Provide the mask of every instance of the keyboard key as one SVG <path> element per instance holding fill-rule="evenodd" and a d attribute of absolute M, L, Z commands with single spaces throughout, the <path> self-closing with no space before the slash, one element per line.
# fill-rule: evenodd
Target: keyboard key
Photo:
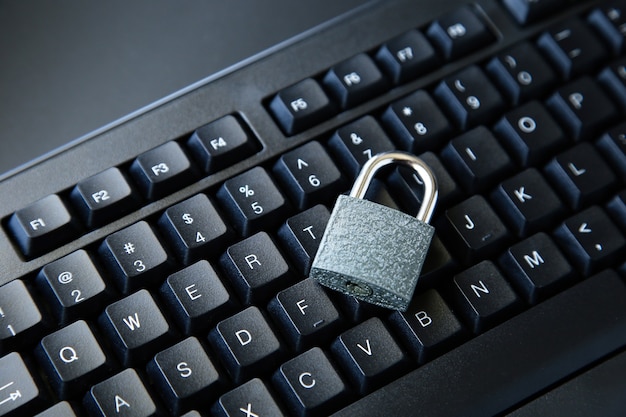
<path fill-rule="evenodd" d="M 38 403 L 42 395 L 37 385 L 30 372 L 26 366 L 20 354 L 14 352 L 0 358 L 0 416 L 6 417 L 17 416 L 23 416 Z"/>
<path fill-rule="evenodd" d="M 622 231 L 626 232 L 626 191 L 622 191 L 611 199 L 607 205 L 607 209 L 613 220 L 621 227 Z"/>
<path fill-rule="evenodd" d="M 607 165 L 598 152 L 591 144 L 584 142 L 556 156 L 546 167 L 546 173 L 548 177 L 554 184 L 556 189 L 564 200 L 572 209 L 577 210 L 592 203 L 597 202 L 608 196 L 615 186 L 617 178 Z"/>
<path fill-rule="evenodd" d="M 91 228 L 100 226 L 112 220 L 119 218 L 124 214 L 135 208 L 138 202 L 137 198 L 126 179 L 119 169 L 114 167 L 86 179 L 78 183 L 72 191 L 70 196 L 73 204 L 81 216 L 86 225 Z"/>
<path fill-rule="evenodd" d="M 275 368 L 279 363 L 283 350 L 281 343 L 277 338 L 259 309 L 255 307 L 250 307 L 220 322 L 209 334 L 209 341 L 214 350 L 218 353 L 219 357 L 234 383 L 240 383 L 256 375 L 260 375 Z"/>
<path fill-rule="evenodd" d="M 198 194 L 167 209 L 159 220 L 158 224 L 164 235 L 168 238 L 172 248 L 183 264 L 187 265 L 196 260 L 208 256 L 224 247 L 225 243 L 231 239 L 233 233 L 224 222 L 211 201 L 205 194 Z"/>
<path fill-rule="evenodd" d="M 90 416 L 107 417 L 116 417 L 123 415 L 126 417 L 155 417 L 158 415 L 156 406 L 137 373 L 134 369 L 127 369 L 92 387 L 86 396 L 84 402 Z"/>
<path fill-rule="evenodd" d="M 99 323 L 112 345 L 121 362 L 125 366 L 131 366 L 134 362 L 145 360 L 164 347 L 171 337 L 172 330 L 149 292 L 145 290 L 141 290 L 108 306 L 99 318 Z"/>
<path fill-rule="evenodd" d="M 288 135 L 293 135 L 311 127 L 325 120 L 334 114 L 336 110 L 333 104 L 326 95 L 318 83 L 310 77 L 280 91 L 270 102 L 269 107 L 272 114 L 279 124 L 284 133 Z"/>
<path fill-rule="evenodd" d="M 56 195 L 50 195 L 26 207 L 15 212 L 8 221 L 8 227 L 23 254 L 29 258 L 38 256 L 71 240 L 78 232 L 71 216 L 61 199 Z"/>
<path fill-rule="evenodd" d="M 387 86 L 387 81 L 369 56 L 363 53 L 352 57 L 332 67 L 324 77 L 323 81 L 324 85 L 334 98 L 340 105 L 343 109 L 355 106 L 384 92 Z"/>
<path fill-rule="evenodd" d="M 274 375 L 273 380 L 292 414 L 300 417 L 309 416 L 317 416 L 328 415 L 329 411 L 335 409 L 349 399 L 347 387 L 335 370 L 325 354 L 320 348 L 316 347 L 294 358 L 280 366 L 279 370 Z"/>
<path fill-rule="evenodd" d="M 308 276 L 312 262 L 317 252 L 321 238 L 325 230 L 330 214 L 327 208 L 321 205 L 317 205 L 288 219 L 280 228 L 278 232 L 278 236 L 294 264 L 300 275 L 304 276 Z"/>
<path fill-rule="evenodd" d="M 300 352 L 315 345 L 324 343 L 332 339 L 342 324 L 342 320 L 336 307 L 317 282 L 310 278 L 302 281 L 278 293 L 276 297 L 269 302 L 268 309 L 274 320 L 278 323 L 283 335 L 288 341 L 293 350 Z"/>
<path fill-rule="evenodd" d="M 516 105 L 529 99 L 542 97 L 556 82 L 556 75 L 534 46 L 527 42 L 523 42 L 495 56 L 487 65 L 487 70 L 507 97 L 510 103 Z M 526 0 L 522 0 L 526 4 L 530 4 Z"/>
<path fill-rule="evenodd" d="M 564 79 L 572 79 L 582 74 L 590 72 L 599 66 L 608 56 L 605 47 L 588 26 L 579 19 L 572 19 L 558 24 L 540 37 L 538 41 L 539 48 L 544 52 L 559 74 Z"/>
<path fill-rule="evenodd" d="M 62 324 L 67 324 L 79 317 L 91 315 L 100 310 L 110 293 L 90 256 L 82 249 L 45 266 L 38 275 L 36 281 L 39 289 L 43 292 L 57 319 Z"/>
<path fill-rule="evenodd" d="M 554 233 L 568 255 L 571 262 L 586 276 L 612 265 L 621 259 L 626 249 L 626 239 L 600 206 L 593 206 L 567 219 Z"/>
<path fill-rule="evenodd" d="M 537 170 L 532 168 L 516 175 L 501 183 L 492 194 L 492 199 L 501 216 L 505 219 L 513 231 L 519 236 L 526 236 L 555 225 L 565 212 L 565 207 L 556 194 Z"/>
<path fill-rule="evenodd" d="M 129 170 L 134 179 L 146 198 L 151 199 L 155 199 L 166 195 L 180 189 L 185 185 L 190 183 L 194 176 L 190 162 L 178 143 L 171 141 L 138 156 L 132 164 Z"/>
<path fill-rule="evenodd" d="M 562 0 L 502 0 L 505 6 L 519 24 L 523 26 L 545 19 L 565 5 L 566 1 Z"/>
<path fill-rule="evenodd" d="M 332 352 L 336 357 L 338 363 L 357 387 L 360 395 L 367 393 L 404 373 L 407 368 L 407 358 L 401 348 L 395 341 L 383 323 L 379 318 L 374 317 L 341 334 L 332 344 Z"/>
<path fill-rule="evenodd" d="M 14 280 L 0 287 L 0 352 L 9 352 L 12 348 L 31 341 L 36 338 L 41 331 L 44 322 L 41 314 L 35 302 L 24 284 L 22 280 Z"/>
<path fill-rule="evenodd" d="M 200 343 L 194 336 L 186 339 L 167 349 L 158 353 L 148 365 L 148 372 L 158 391 L 161 398 L 172 414 L 177 415 L 182 411 L 191 407 L 204 405 L 215 396 L 214 392 L 219 389 L 220 381 L 218 373 Z"/>
<path fill-rule="evenodd" d="M 598 76 L 598 80 L 605 90 L 618 105 L 622 111 L 626 110 L 626 58 L 621 58 L 614 61 L 601 71 Z"/>
<path fill-rule="evenodd" d="M 413 29 L 394 38 L 383 44 L 376 54 L 376 59 L 378 63 L 383 69 L 388 77 L 396 84 L 404 83 L 435 68 L 439 60 L 435 51 L 426 38 L 421 32 Z"/>
<path fill-rule="evenodd" d="M 242 160 L 256 152 L 257 148 L 256 142 L 237 119 L 231 115 L 227 115 L 203 126 L 197 129 L 190 138 L 187 143 L 193 155 L 200 164 L 205 173 L 210 174 L 218 171 L 237 162 Z"/>
<path fill-rule="evenodd" d="M 590 23 L 594 28 L 609 45 L 613 55 L 618 55 L 625 50 L 626 46 L 625 35 L 626 37 L 626 16 L 623 14 L 626 13 L 626 5 L 623 0 L 614 0 L 606 3 L 593 10 L 588 19 Z"/>
<path fill-rule="evenodd" d="M 531 101 L 513 110 L 500 119 L 494 127 L 494 131 L 516 162 L 523 167 L 545 162 L 545 159 L 568 142 L 564 133 L 542 104 L 536 101 Z"/>
<path fill-rule="evenodd" d="M 259 378 L 254 378 L 220 397 L 219 401 L 215 403 L 212 410 L 214 416 L 219 417 L 283 417 L 284 415 L 263 382 Z"/>
<path fill-rule="evenodd" d="M 105 375 L 108 369 L 107 358 L 86 322 L 81 320 L 44 337 L 36 351 L 39 361 L 46 373 L 58 397 L 62 399 L 75 398 L 83 393 L 82 388 L 96 382 Z"/>
<path fill-rule="evenodd" d="M 603 157 L 610 163 L 612 168 L 617 172 L 618 172 L 622 179 L 626 179 L 626 123 L 621 123 L 621 124 L 605 133 L 597 142 L 597 146 L 601 152 Z"/>
<path fill-rule="evenodd" d="M 76 412 L 71 404 L 65 401 L 58 403 L 44 411 L 34 416 L 36 417 L 75 417 L 77 416 Z"/>
<path fill-rule="evenodd" d="M 452 132 L 452 128 L 449 122 L 427 92 L 423 90 L 418 90 L 410 95 L 391 104 L 382 115 L 382 121 L 389 130 L 401 149 L 416 153 L 440 148 L 444 141 Z"/>
<path fill-rule="evenodd" d="M 287 210 L 287 202 L 267 172 L 261 167 L 256 167 L 226 181 L 218 191 L 217 196 L 224 209 L 225 213 L 229 218 L 238 232 L 245 237 L 263 228 L 270 228 L 278 226 Z"/>
<path fill-rule="evenodd" d="M 456 59 L 470 53 L 487 45 L 495 40 L 494 36 L 482 21 L 470 7 L 462 7 L 446 14 L 431 24 L 427 31 L 428 36 L 438 49 L 441 54 L 448 60 Z"/>
<path fill-rule="evenodd" d="M 292 279 L 292 274 L 286 261 L 276 246 L 274 242 L 266 232 L 260 232 L 234 245 L 230 246 L 220 259 L 220 264 L 242 302 L 247 305 L 265 301 L 280 289 L 288 285 Z"/>
<path fill-rule="evenodd" d="M 617 110 L 614 104 L 593 79 L 587 77 L 583 77 L 561 88 L 549 98 L 546 103 L 548 107 L 554 114 L 569 136 L 575 140 L 587 139 L 595 135 L 615 118 L 617 114 Z"/>
<path fill-rule="evenodd" d="M 283 186 L 294 205 L 300 210 L 307 208 L 316 203 L 330 203 L 332 198 L 345 189 L 345 185 L 341 174 L 336 165 L 319 142 L 312 141 L 281 156 L 274 166 L 273 171 L 277 178 Z"/>
<path fill-rule="evenodd" d="M 528 303 L 533 304 L 561 290 L 576 277 L 575 271 L 552 240 L 545 233 L 539 233 L 520 242 L 508 249 L 506 253 L 500 258 L 500 264 L 518 291 L 520 291 Z"/>
<path fill-rule="evenodd" d="M 99 254 L 111 272 L 119 289 L 126 295 L 135 289 L 147 286 L 154 280 L 158 280 L 163 272 L 167 270 L 169 266 L 167 254 L 150 226 L 145 221 L 141 221 L 107 237 L 99 248 Z"/>
<path fill-rule="evenodd" d="M 444 110 L 460 129 L 464 130 L 473 126 L 490 122 L 506 106 L 500 94 L 491 83 L 480 68 L 476 66 L 470 66 L 453 75 L 444 79 L 435 89 L 435 96 Z"/>
<path fill-rule="evenodd" d="M 161 293 L 175 321 L 184 334 L 198 333 L 205 332 L 220 319 L 231 313 L 235 305 L 234 301 L 207 260 L 202 260 L 176 273 L 169 276 L 161 288 Z"/>

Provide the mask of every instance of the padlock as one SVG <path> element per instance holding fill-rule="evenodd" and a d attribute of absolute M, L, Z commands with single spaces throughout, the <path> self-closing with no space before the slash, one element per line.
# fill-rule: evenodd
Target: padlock
<path fill-rule="evenodd" d="M 436 179 L 428 166 L 416 156 L 402 152 L 386 152 L 374 156 L 365 164 L 357 178 L 349 195 L 340 195 L 332 212 L 309 275 L 323 285 L 373 304 L 405 312 L 411 300 L 434 232 L 434 227 L 428 224 L 435 208 L 438 195 Z M 383 167 L 390 164 L 407 165 L 414 169 L 423 184 L 424 197 L 416 217 L 386 206 L 363 199 L 375 174 Z"/>

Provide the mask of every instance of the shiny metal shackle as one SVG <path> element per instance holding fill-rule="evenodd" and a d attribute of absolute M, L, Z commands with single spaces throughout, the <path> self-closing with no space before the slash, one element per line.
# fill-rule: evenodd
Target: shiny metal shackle
<path fill-rule="evenodd" d="M 370 185 L 373 178 L 380 169 L 388 165 L 393 164 L 406 165 L 410 167 L 416 172 L 424 187 L 424 196 L 419 210 L 416 217 L 425 223 L 429 222 L 435 209 L 438 196 L 438 189 L 436 179 L 430 168 L 419 158 L 409 153 L 397 151 L 391 151 L 378 154 L 369 159 L 364 165 L 356 179 L 349 195 L 354 198 L 363 199 Z"/>

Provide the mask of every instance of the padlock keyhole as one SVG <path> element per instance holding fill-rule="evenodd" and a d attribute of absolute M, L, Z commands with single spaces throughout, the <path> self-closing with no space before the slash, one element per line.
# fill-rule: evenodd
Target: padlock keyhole
<path fill-rule="evenodd" d="M 346 281 L 346 287 L 349 292 L 354 295 L 360 297 L 367 297 L 371 296 L 373 292 L 371 288 L 368 286 L 361 284 L 348 281 L 347 283 Z"/>

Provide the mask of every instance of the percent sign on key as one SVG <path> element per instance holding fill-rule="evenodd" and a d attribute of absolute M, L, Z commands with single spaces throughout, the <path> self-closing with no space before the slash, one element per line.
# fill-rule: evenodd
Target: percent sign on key
<path fill-rule="evenodd" d="M 254 195 L 254 190 L 249 187 L 249 185 L 246 185 L 239 188 L 239 192 L 245 195 L 245 197 L 249 197 Z"/>

